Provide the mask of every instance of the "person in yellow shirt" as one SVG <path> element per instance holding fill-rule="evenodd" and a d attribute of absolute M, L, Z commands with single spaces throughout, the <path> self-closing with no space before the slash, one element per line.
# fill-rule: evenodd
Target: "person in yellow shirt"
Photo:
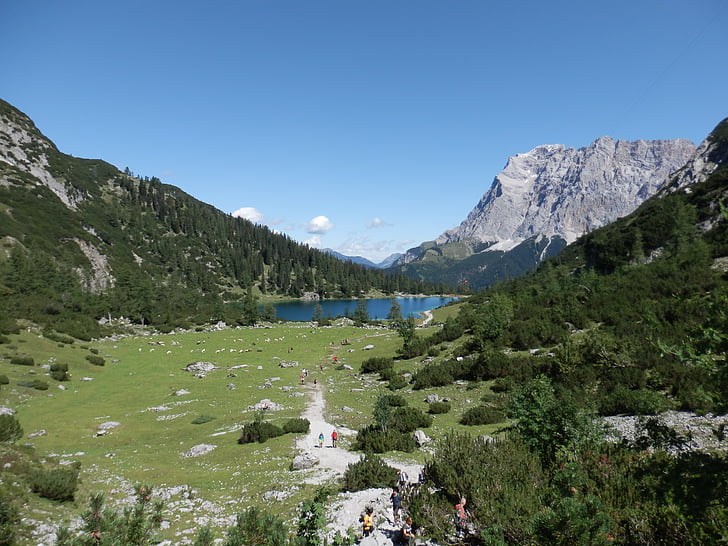
<path fill-rule="evenodd" d="M 367 507 L 365 513 L 361 517 L 363 532 L 363 537 L 368 537 L 371 533 L 374 526 L 374 522 L 373 507 Z"/>

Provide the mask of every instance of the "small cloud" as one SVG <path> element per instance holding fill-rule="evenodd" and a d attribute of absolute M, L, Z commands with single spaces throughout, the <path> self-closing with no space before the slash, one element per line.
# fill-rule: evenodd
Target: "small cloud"
<path fill-rule="evenodd" d="M 232 216 L 246 219 L 254 223 L 261 223 L 265 217 L 260 211 L 253 207 L 243 207 L 231 213 Z"/>
<path fill-rule="evenodd" d="M 327 217 L 323 216 L 318 216 L 314 218 L 304 226 L 307 232 L 313 234 L 323 234 L 332 229 L 334 225 Z"/>
<path fill-rule="evenodd" d="M 305 244 L 309 246 L 310 247 L 319 247 L 321 244 L 321 239 L 320 235 L 313 235 L 313 236 L 303 242 L 303 244 Z"/>
<path fill-rule="evenodd" d="M 367 223 L 366 226 L 369 229 L 379 228 L 380 227 L 390 226 L 393 224 L 390 224 L 378 217 L 374 217 L 373 220 Z"/>

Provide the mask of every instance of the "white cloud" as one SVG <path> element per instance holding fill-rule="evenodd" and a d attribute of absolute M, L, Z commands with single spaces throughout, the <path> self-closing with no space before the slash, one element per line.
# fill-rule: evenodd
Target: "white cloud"
<path fill-rule="evenodd" d="M 262 223 L 265 217 L 260 211 L 253 207 L 242 207 L 231 213 L 232 217 L 238 217 L 246 219 L 254 223 Z"/>
<path fill-rule="evenodd" d="M 334 225 L 327 217 L 323 216 L 317 216 L 307 223 L 304 227 L 308 233 L 315 234 L 323 234 L 332 229 Z"/>
<path fill-rule="evenodd" d="M 366 226 L 369 229 L 379 228 L 380 227 L 391 226 L 391 225 L 380 218 L 376 216 L 373 220 L 367 223 Z"/>
<path fill-rule="evenodd" d="M 319 247 L 321 244 L 321 239 L 320 235 L 315 235 L 302 242 L 310 247 Z"/>

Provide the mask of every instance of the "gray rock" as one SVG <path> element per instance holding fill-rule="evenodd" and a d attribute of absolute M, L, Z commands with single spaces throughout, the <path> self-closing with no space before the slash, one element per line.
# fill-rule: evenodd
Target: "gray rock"
<path fill-rule="evenodd" d="M 318 457 L 313 454 L 308 452 L 301 454 L 297 455 L 293 460 L 291 467 L 292 470 L 300 470 L 310 468 L 314 466 L 319 463 Z"/>
<path fill-rule="evenodd" d="M 420 430 L 416 430 L 413 435 L 414 439 L 418 446 L 423 446 L 423 445 L 432 441 L 432 439 L 425 434 L 424 431 Z"/>
<path fill-rule="evenodd" d="M 197 457 L 209 453 L 217 447 L 216 445 L 206 444 L 201 444 L 194 446 L 182 455 L 185 457 Z"/>

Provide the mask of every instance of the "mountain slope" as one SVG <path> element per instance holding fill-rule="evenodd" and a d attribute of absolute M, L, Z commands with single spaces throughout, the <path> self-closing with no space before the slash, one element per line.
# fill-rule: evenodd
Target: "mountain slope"
<path fill-rule="evenodd" d="M 0 291 L 4 292 L 3 305 L 9 316 L 28 317 L 43 321 L 72 313 L 91 318 L 109 314 L 157 324 L 173 324 L 189 318 L 211 320 L 224 318 L 223 300 L 241 299 L 243 293 L 271 293 L 297 297 L 306 292 L 317 292 L 323 297 L 356 297 L 369 290 L 427 292 L 431 288 L 400 275 L 392 275 L 341 261 L 243 219 L 232 217 L 155 178 L 140 178 L 121 172 L 105 161 L 76 158 L 63 154 L 41 134 L 29 118 L 5 102 L 0 102 L 0 241 Z"/>
<path fill-rule="evenodd" d="M 556 145 L 539 146 L 527 153 L 510 158 L 504 170 L 496 177 L 492 186 L 460 226 L 441 235 L 435 241 L 411 250 L 397 262 L 402 271 L 424 278 L 423 271 L 452 283 L 469 281 L 473 287 L 482 287 L 504 277 L 515 276 L 532 267 L 546 257 L 554 255 L 581 235 L 629 213 L 662 185 L 668 174 L 685 164 L 695 151 L 695 146 L 687 140 L 629 142 L 602 137 L 586 148 L 577 149 Z M 455 256 L 447 247 L 456 243 L 459 250 Z M 519 256 L 515 259 L 507 255 L 514 251 Z M 429 268 L 422 263 L 430 261 Z"/>

